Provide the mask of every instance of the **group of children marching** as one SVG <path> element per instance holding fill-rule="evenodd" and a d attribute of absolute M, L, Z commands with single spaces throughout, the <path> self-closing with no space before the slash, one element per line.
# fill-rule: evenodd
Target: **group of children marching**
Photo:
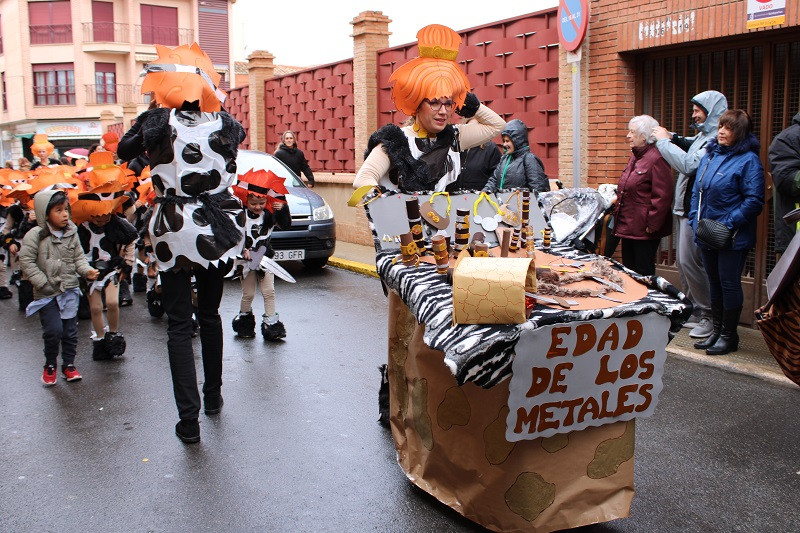
<path fill-rule="evenodd" d="M 18 287 L 19 308 L 28 316 L 38 314 L 43 330 L 45 364 L 41 379 L 46 387 L 57 382 L 57 359 L 60 351 L 62 360 L 61 375 L 69 382 L 83 379 L 75 365 L 78 341 L 77 318 L 92 318 L 92 355 L 94 360 L 106 360 L 121 356 L 126 350 L 125 338 L 119 328 L 120 283 L 131 279 L 135 293 L 145 291 L 148 310 L 152 316 L 163 316 L 156 252 L 151 244 L 148 225 L 156 198 L 148 166 L 142 166 L 140 161 L 119 165 L 115 159 L 116 139 L 106 142 L 106 150 L 91 153 L 88 160 L 76 160 L 76 166 L 59 164 L 50 158 L 54 148 L 44 135 L 36 135 L 31 150 L 41 159 L 35 170 L 25 172 L 9 169 L 0 169 L 0 207 L 5 216 L 0 233 L 0 299 L 13 298 L 9 285 Z M 281 179 L 270 172 L 251 170 L 239 175 L 232 189 L 241 202 L 245 220 L 245 238 L 233 274 L 241 278 L 242 294 L 239 314 L 233 319 L 233 329 L 240 338 L 256 337 L 252 304 L 257 288 L 263 296 L 265 308 L 260 329 L 265 340 L 276 341 L 287 335 L 275 309 L 274 275 L 261 265 L 262 258 L 273 256 L 270 239 L 273 228 L 288 229 L 291 219 L 285 197 L 288 192 Z"/>

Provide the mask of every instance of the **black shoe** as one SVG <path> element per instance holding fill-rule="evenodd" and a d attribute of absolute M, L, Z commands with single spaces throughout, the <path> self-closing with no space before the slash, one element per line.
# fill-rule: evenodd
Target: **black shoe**
<path fill-rule="evenodd" d="M 177 423 L 175 427 L 175 432 L 178 438 L 184 443 L 189 444 L 198 443 L 200 440 L 200 429 L 197 419 L 191 420 L 182 420 Z"/>
<path fill-rule="evenodd" d="M 224 398 L 220 395 L 215 399 L 209 398 L 205 398 L 204 404 L 205 406 L 205 415 L 215 415 L 221 412 L 222 408 L 224 404 Z"/>
<path fill-rule="evenodd" d="M 152 317 L 159 318 L 163 316 L 164 310 L 161 304 L 160 295 L 155 292 L 152 288 L 151 290 L 147 292 L 146 298 L 148 311 Z"/>
<path fill-rule="evenodd" d="M 27 307 L 33 300 L 33 288 L 31 283 L 27 280 L 20 280 L 18 287 L 18 295 L 19 311 L 25 312 Z"/>
<path fill-rule="evenodd" d="M 124 307 L 132 305 L 133 301 L 128 282 L 123 280 L 119 284 L 119 307 Z"/>
<path fill-rule="evenodd" d="M 0 287 L 0 300 L 9 299 L 13 297 L 12 293 L 8 287 L 4 286 Z"/>
<path fill-rule="evenodd" d="M 255 319 L 252 310 L 246 313 L 240 313 L 233 319 L 232 326 L 238 337 L 245 338 L 254 338 L 256 334 L 255 331 Z"/>
<path fill-rule="evenodd" d="M 108 351 L 106 345 L 106 341 L 104 337 L 99 339 L 95 339 L 92 341 L 93 349 L 92 357 L 94 361 L 107 360 L 114 358 Z"/>
<path fill-rule="evenodd" d="M 276 341 L 286 337 L 286 331 L 282 321 L 278 321 L 273 324 L 267 324 L 266 322 L 262 322 L 261 327 L 262 334 L 265 340 L 270 341 Z"/>
<path fill-rule="evenodd" d="M 126 342 L 124 336 L 119 332 L 106 332 L 104 339 L 106 350 L 110 358 L 123 355 L 126 349 Z"/>
<path fill-rule="evenodd" d="M 133 293 L 146 292 L 147 288 L 147 278 L 145 274 L 139 273 L 134 273 L 132 276 Z"/>

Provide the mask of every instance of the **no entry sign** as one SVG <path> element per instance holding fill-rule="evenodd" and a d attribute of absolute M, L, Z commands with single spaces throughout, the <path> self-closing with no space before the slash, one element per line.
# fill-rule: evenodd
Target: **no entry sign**
<path fill-rule="evenodd" d="M 574 52 L 581 44 L 585 36 L 588 24 L 589 12 L 588 0 L 559 0 L 558 17 L 558 30 L 561 47 L 570 52 Z"/>

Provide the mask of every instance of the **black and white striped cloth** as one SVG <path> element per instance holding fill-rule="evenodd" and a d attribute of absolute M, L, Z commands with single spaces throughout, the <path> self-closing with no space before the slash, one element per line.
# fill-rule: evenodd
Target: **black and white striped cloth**
<path fill-rule="evenodd" d="M 452 289 L 443 275 L 436 273 L 435 265 L 422 263 L 417 267 L 408 267 L 399 262 L 393 265 L 392 260 L 398 252 L 379 252 L 376 258 L 377 270 L 384 283 L 399 295 L 420 323 L 425 324 L 424 342 L 431 348 L 444 352 L 446 365 L 450 368 L 459 384 L 471 382 L 487 389 L 510 377 L 515 347 L 522 331 L 558 323 L 639 315 L 654 311 L 671 319 L 671 326 L 669 336 L 671 340 L 691 314 L 692 306 L 684 294 L 660 276 L 642 276 L 614 262 L 615 266 L 650 288 L 646 297 L 636 301 L 604 309 L 572 311 L 537 305 L 532 316 L 526 323 L 518 325 L 452 325 Z M 594 256 L 564 246 L 554 246 L 549 252 L 580 261 L 590 261 Z"/>

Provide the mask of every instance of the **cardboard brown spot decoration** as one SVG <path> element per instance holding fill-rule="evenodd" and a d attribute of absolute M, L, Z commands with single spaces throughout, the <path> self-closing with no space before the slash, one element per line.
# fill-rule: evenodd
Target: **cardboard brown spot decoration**
<path fill-rule="evenodd" d="M 414 424 L 424 446 L 429 450 L 433 449 L 432 421 L 427 409 L 428 394 L 427 393 L 427 379 L 414 379 L 412 384 L 411 397 Z"/>
<path fill-rule="evenodd" d="M 500 410 L 497 417 L 485 428 L 483 436 L 486 453 L 486 458 L 489 463 L 494 465 L 498 465 L 504 462 L 508 457 L 514 447 L 515 443 L 507 441 L 505 437 L 506 427 L 506 420 L 510 411 L 507 406 L 503 405 Z"/>
<path fill-rule="evenodd" d="M 591 478 L 596 479 L 608 477 L 616 473 L 620 465 L 633 457 L 634 449 L 635 419 L 626 423 L 626 429 L 622 436 L 601 442 L 597 448 L 595 457 L 588 466 L 587 471 L 587 475 Z"/>
<path fill-rule="evenodd" d="M 471 412 L 470 405 L 461 387 L 451 387 L 445 394 L 445 398 L 439 405 L 437 412 L 437 420 L 439 427 L 446 431 L 455 425 L 458 426 L 465 426 L 469 421 Z"/>
<path fill-rule="evenodd" d="M 569 434 L 558 434 L 551 437 L 541 439 L 542 448 L 550 453 L 555 453 L 560 450 L 564 448 L 568 445 L 569 441 Z"/>
<path fill-rule="evenodd" d="M 553 504 L 555 499 L 556 485 L 545 481 L 539 473 L 527 472 L 519 475 L 514 483 L 505 494 L 506 503 L 511 511 L 530 522 L 534 521 L 546 508 Z"/>

